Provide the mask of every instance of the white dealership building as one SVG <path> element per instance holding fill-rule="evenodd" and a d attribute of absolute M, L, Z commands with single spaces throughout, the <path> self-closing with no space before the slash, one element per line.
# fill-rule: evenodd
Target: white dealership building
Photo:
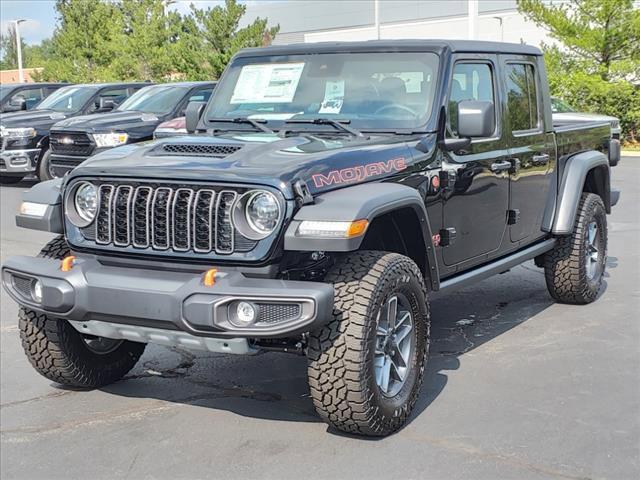
<path fill-rule="evenodd" d="M 252 21 L 257 17 L 268 18 L 270 25 L 280 24 L 280 31 L 272 43 L 277 44 L 328 41 L 359 41 L 375 39 L 424 38 L 489 40 L 531 44 L 538 46 L 541 42 L 552 43 L 546 31 L 527 21 L 517 12 L 516 0 L 283 0 L 247 2 L 246 21 Z M 558 3 L 562 0 L 549 0 L 550 3 Z"/>

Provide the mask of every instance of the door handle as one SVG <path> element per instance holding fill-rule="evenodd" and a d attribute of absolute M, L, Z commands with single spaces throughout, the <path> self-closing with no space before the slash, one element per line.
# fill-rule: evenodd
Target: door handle
<path fill-rule="evenodd" d="M 540 155 L 536 155 L 532 156 L 532 161 L 533 165 L 545 165 L 549 160 L 550 156 L 547 154 L 542 154 Z"/>
<path fill-rule="evenodd" d="M 496 172 L 509 171 L 512 167 L 512 163 L 508 161 L 500 161 L 492 164 L 491 163 L 490 171 L 498 173 Z"/>

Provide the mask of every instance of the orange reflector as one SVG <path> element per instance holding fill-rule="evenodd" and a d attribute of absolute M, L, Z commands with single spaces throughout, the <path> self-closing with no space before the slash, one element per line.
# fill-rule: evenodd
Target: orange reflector
<path fill-rule="evenodd" d="M 74 264 L 76 256 L 66 256 L 61 262 L 61 271 L 66 272 L 70 271 L 72 268 Z"/>
<path fill-rule="evenodd" d="M 358 220 L 351 223 L 347 232 L 347 238 L 358 236 L 364 233 L 368 226 L 368 220 L 362 219 L 363 220 Z"/>
<path fill-rule="evenodd" d="M 217 274 L 217 270 L 216 268 L 212 268 L 208 270 L 207 270 L 204 276 L 204 285 L 209 287 L 214 286 L 215 282 L 215 275 Z"/>

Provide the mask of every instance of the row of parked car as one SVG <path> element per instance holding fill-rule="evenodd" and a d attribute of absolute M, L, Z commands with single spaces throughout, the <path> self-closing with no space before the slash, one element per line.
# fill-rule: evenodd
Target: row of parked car
<path fill-rule="evenodd" d="M 156 138 L 186 134 L 185 111 L 190 101 L 207 102 L 217 82 L 181 82 L 155 85 L 147 82 L 72 85 L 60 83 L 5 84 L 0 86 L 0 110 L 2 114 L 0 121 L 0 180 L 3 184 L 20 182 L 26 175 L 35 174 L 42 181 L 62 176 L 95 153 L 121 145 Z M 609 121 L 613 138 L 620 139 L 620 124 L 617 118 L 598 114 L 577 112 L 560 99 L 552 98 L 553 123 L 558 126 L 579 122 Z"/>
<path fill-rule="evenodd" d="M 80 84 L 75 85 L 44 83 L 1 85 L 0 104 L 2 111 L 0 122 L 0 179 L 2 183 L 17 183 L 29 174 L 35 174 L 42 181 L 62 176 L 94 154 L 116 146 L 152 139 L 157 129 L 157 136 L 180 134 L 184 129 L 184 115 L 189 102 L 207 102 L 217 82 L 190 82 L 168 83 L 155 85 L 148 82 L 129 82 L 125 83 Z"/>

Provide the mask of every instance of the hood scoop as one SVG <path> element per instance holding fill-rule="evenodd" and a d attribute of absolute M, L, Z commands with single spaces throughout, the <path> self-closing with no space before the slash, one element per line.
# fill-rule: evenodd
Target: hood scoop
<path fill-rule="evenodd" d="M 225 157 L 234 153 L 241 149 L 242 145 L 207 144 L 206 144 L 188 143 L 170 143 L 162 145 L 154 150 L 157 155 L 178 156 L 197 156 L 220 157 Z"/>

